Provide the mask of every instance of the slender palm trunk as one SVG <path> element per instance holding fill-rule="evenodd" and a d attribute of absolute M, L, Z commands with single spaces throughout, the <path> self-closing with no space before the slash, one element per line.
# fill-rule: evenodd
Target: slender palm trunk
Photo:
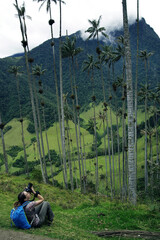
<path fill-rule="evenodd" d="M 69 167 L 70 177 L 71 187 L 72 193 L 74 191 L 73 178 L 72 166 L 71 153 L 70 143 L 69 128 L 69 123 L 67 118 L 66 122 L 67 140 L 68 154 L 68 161 Z"/>
<path fill-rule="evenodd" d="M 116 118 L 117 132 L 117 143 L 118 157 L 118 162 L 119 176 L 119 182 L 120 196 L 121 194 L 121 172 L 120 157 L 120 144 L 119 131 L 118 116 L 116 112 Z"/>
<path fill-rule="evenodd" d="M 126 69 L 127 94 L 127 98 L 128 116 L 128 173 L 129 195 L 129 199 L 134 206 L 136 203 L 136 166 L 134 156 L 134 130 L 133 111 L 133 96 L 132 77 L 132 72 L 131 57 L 131 53 L 129 35 L 128 19 L 127 14 L 127 5 L 126 0 L 122 0 L 123 8 L 123 25 L 124 29 L 125 49 Z"/>
<path fill-rule="evenodd" d="M 147 129 L 148 131 L 147 122 L 147 97 L 146 95 L 145 98 L 145 191 L 147 191 L 148 187 L 148 170 L 147 155 Z M 147 93 L 145 94 L 147 95 Z"/>
<path fill-rule="evenodd" d="M 105 89 L 103 75 L 101 74 L 102 85 L 103 93 L 103 98 L 105 110 L 104 108 L 105 111 L 104 111 L 106 123 L 107 130 L 108 146 L 109 163 L 110 175 L 110 179 L 111 195 L 111 199 L 113 196 L 112 181 L 112 170 L 111 161 L 110 146 L 110 138 L 109 134 L 110 136 L 109 129 L 108 117 L 107 108 L 106 98 Z M 108 69 L 108 75 L 109 73 L 109 67 Z M 106 172 L 106 176 L 108 180 L 107 174 Z M 106 168 L 107 170 L 107 166 L 106 164 Z"/>
<path fill-rule="evenodd" d="M 3 129 L 4 126 L 1 120 L 1 113 L 0 115 L 0 124 L 1 134 L 3 149 L 3 153 L 5 166 L 5 170 L 8 175 L 9 172 L 8 163 L 7 152 L 6 154 L 5 142 L 4 138 Z"/>
<path fill-rule="evenodd" d="M 24 130 L 23 123 L 22 112 L 20 98 L 19 83 L 18 77 L 16 75 L 16 81 L 17 89 L 18 99 L 19 107 L 20 119 L 21 127 L 22 141 L 24 154 L 25 166 L 25 171 L 27 175 L 28 176 L 29 176 L 29 172 L 27 158 L 26 149 L 24 135 Z"/>
<path fill-rule="evenodd" d="M 65 146 L 63 146 L 63 141 L 64 143 L 63 136 L 65 134 L 62 134 L 61 116 L 60 103 L 58 89 L 58 84 L 56 68 L 56 64 L 55 51 L 54 44 L 53 29 L 52 25 L 50 25 L 51 29 L 51 40 L 52 38 L 51 44 L 53 56 L 53 60 L 54 74 L 54 78 L 56 91 L 57 105 L 58 116 L 60 131 L 62 147 L 62 156 L 61 161 L 63 158 L 63 163 L 61 164 L 65 163 L 64 165 L 67 165 L 66 164 L 66 159 L 64 159 L 65 155 L 64 153 L 65 151 Z M 67 169 L 65 168 L 67 167 L 63 166 L 63 171 L 64 180 L 65 188 L 67 188 L 67 178 L 66 171 L 64 171 L 64 169 Z M 52 19 L 51 8 L 49 8 L 50 19 Z M 61 22 L 61 19 L 60 20 Z M 58 136 L 57 137 L 58 139 Z"/>
<path fill-rule="evenodd" d="M 138 68 L 139 52 L 139 0 L 137 0 L 137 50 L 136 65 L 136 75 L 135 90 L 135 154 L 136 170 L 136 179 L 137 177 L 137 93 L 138 77 Z"/>
<path fill-rule="evenodd" d="M 94 123 L 94 142 L 95 154 L 96 160 L 95 167 L 96 183 L 96 195 L 98 192 L 99 184 L 99 180 L 98 165 L 98 157 L 97 142 L 97 136 L 96 123 L 96 119 L 95 104 L 95 99 L 94 84 L 94 77 L 93 70 L 92 68 L 91 77 L 92 86 L 93 98 L 93 108 L 94 114 L 93 112 L 94 117 L 93 115 Z"/>
<path fill-rule="evenodd" d="M 63 163 L 61 150 L 60 145 L 58 134 L 58 130 L 57 123 L 55 123 L 56 125 L 56 133 L 58 146 L 60 159 L 62 172 L 63 174 L 63 180 L 65 184 L 65 178 L 64 167 Z M 60 124 L 60 123 L 59 122 L 59 124 Z"/>
<path fill-rule="evenodd" d="M 25 143 L 24 136 L 24 130 L 23 123 L 23 119 L 20 119 L 21 124 L 22 136 L 22 140 L 24 155 L 25 165 L 25 169 L 27 176 L 29 176 L 29 172 L 28 165 L 27 156 Z"/>
<path fill-rule="evenodd" d="M 104 137 L 104 146 L 105 160 L 105 169 L 106 177 L 105 175 L 106 179 L 106 190 L 108 187 L 108 175 L 107 170 L 108 172 L 107 161 L 107 155 L 106 142 L 106 134 Z M 105 121 L 104 120 L 106 119 L 103 119 L 103 131 L 105 134 Z"/>
<path fill-rule="evenodd" d="M 44 106 L 42 106 L 43 118 L 44 127 L 45 131 L 46 140 L 48 153 L 48 157 L 50 164 L 51 175 L 52 181 L 53 187 L 54 185 L 54 176 L 52 164 L 52 159 L 51 158 L 49 146 L 48 137 L 46 125 L 45 114 Z"/>
<path fill-rule="evenodd" d="M 36 108 L 37 116 L 38 120 L 39 130 L 41 142 L 42 152 L 43 156 L 43 160 L 45 175 L 46 180 L 48 183 L 48 177 L 46 165 L 45 152 L 44 148 L 44 144 L 42 132 L 41 122 L 39 108 L 38 95 L 37 97 L 36 85 L 34 76 L 32 74 L 33 80 L 34 96 L 35 96 Z"/>
<path fill-rule="evenodd" d="M 62 25 L 61 22 L 62 18 L 61 9 L 61 0 L 59 0 L 60 12 L 60 24 L 59 41 L 59 56 L 60 78 L 60 91 L 61 107 L 61 120 L 60 124 L 63 124 L 61 125 L 62 129 L 62 148 L 63 162 L 64 166 L 65 180 L 65 185 L 66 189 L 68 188 L 67 177 L 67 170 L 66 161 L 65 144 L 65 132 L 64 115 L 64 111 L 63 94 L 63 87 L 62 70 L 62 46 L 61 33 L 61 29 Z"/>
<path fill-rule="evenodd" d="M 74 64 L 74 60 L 73 58 L 71 59 L 72 63 L 73 74 L 74 82 L 75 94 L 74 93 L 72 80 L 71 65 L 70 68 L 70 81 L 71 85 L 72 97 L 73 113 L 74 121 L 75 131 L 76 137 L 77 153 L 78 158 L 79 170 L 79 175 L 81 190 L 82 192 L 82 180 L 81 165 L 80 157 L 79 146 L 78 134 L 77 127 L 76 111 L 75 109 L 76 105 L 75 107 L 75 97 L 76 95 L 76 100 L 77 98 L 76 103 L 78 107 L 78 100 L 76 88 L 75 75 Z"/>

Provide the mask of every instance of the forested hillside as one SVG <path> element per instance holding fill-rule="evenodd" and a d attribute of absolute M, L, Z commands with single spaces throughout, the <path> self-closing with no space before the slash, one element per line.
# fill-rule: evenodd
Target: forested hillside
<path fill-rule="evenodd" d="M 20 88 L 21 102 L 23 106 L 22 111 L 24 116 L 32 118 L 31 107 L 25 65 L 25 61 L 23 56 L 18 57 L 11 57 L 0 59 L 0 80 L 1 84 L 0 99 L 0 108 L 2 116 L 2 119 L 5 123 L 9 121 L 13 118 L 19 116 L 18 111 L 18 102 L 16 86 L 16 81 L 14 75 L 8 72 L 9 68 L 14 65 L 18 66 L 22 66 L 22 70 L 24 73 L 19 77 L 20 85 L 19 83 Z M 34 48 L 30 53 L 30 57 L 34 58 L 33 66 L 37 64 L 42 65 L 42 69 L 46 69 L 45 74 L 41 77 L 42 79 L 44 91 L 43 92 L 46 104 L 46 111 L 50 122 L 54 121 L 52 112 L 58 111 L 54 107 L 56 103 L 55 92 L 55 85 L 53 69 L 53 59 L 51 47 L 51 39 Z M 87 58 L 87 54 L 92 54 L 97 58 L 96 50 L 97 44 L 96 40 L 83 40 L 79 31 L 70 37 L 76 36 L 76 48 L 80 47 L 84 50 L 78 54 L 75 60 L 76 64 L 75 68 L 76 76 L 76 83 L 78 90 L 79 103 L 84 110 L 91 101 L 92 91 L 92 83 L 87 71 L 83 72 L 83 63 Z M 139 42 L 139 49 L 153 52 L 153 56 L 149 59 L 149 69 L 148 73 L 149 77 L 149 83 L 151 84 L 151 88 L 155 86 L 160 74 L 159 60 L 160 50 L 160 39 L 151 27 L 142 19 L 139 24 L 140 37 Z M 67 96 L 69 103 L 71 102 L 70 97 L 71 93 L 69 65 L 69 58 L 63 58 L 63 88 L 64 94 L 68 94 Z M 137 36 L 136 23 L 130 26 L 130 34 L 132 55 L 133 75 L 133 79 L 135 83 L 136 54 Z M 99 72 L 95 68 L 94 79 L 95 93 L 97 104 L 101 99 L 103 101 L 101 80 Z M 114 41 L 110 42 L 108 39 L 107 42 L 100 41 L 100 47 L 106 45 L 112 45 L 115 50 L 117 46 L 116 38 L 124 34 L 122 30 L 109 33 Z M 107 72 L 107 66 L 103 65 L 103 76 L 104 78 L 107 97 L 109 97 L 112 89 L 111 85 L 113 80 L 109 83 Z M 139 58 L 139 73 L 138 86 L 145 81 L 145 71 L 144 62 Z M 56 61 L 57 75 L 59 80 L 59 40 L 55 38 L 55 47 Z M 117 76 L 122 78 L 122 59 L 114 64 L 115 72 L 115 81 Z M 63 37 L 61 41 L 65 42 L 65 37 Z"/>

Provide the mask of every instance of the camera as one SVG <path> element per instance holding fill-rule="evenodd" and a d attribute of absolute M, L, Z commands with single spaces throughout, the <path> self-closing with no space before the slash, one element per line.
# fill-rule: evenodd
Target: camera
<path fill-rule="evenodd" d="M 32 193 L 32 189 L 30 188 L 34 185 L 31 183 L 27 184 L 29 185 L 24 189 L 26 192 Z"/>

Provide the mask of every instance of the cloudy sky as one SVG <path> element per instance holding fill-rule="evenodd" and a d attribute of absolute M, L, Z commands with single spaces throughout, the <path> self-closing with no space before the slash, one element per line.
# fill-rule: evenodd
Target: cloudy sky
<path fill-rule="evenodd" d="M 66 4 L 62 6 L 62 32 L 64 36 L 67 30 L 69 35 L 79 30 L 85 31 L 89 26 L 88 19 L 92 20 L 94 19 L 98 20 L 99 16 L 102 15 L 101 26 L 105 27 L 108 31 L 112 29 L 118 28 L 122 26 L 122 0 L 64 0 Z M 23 49 L 21 45 L 21 35 L 19 26 L 19 22 L 15 15 L 16 11 L 15 7 L 13 6 L 14 0 L 1 0 L 0 3 L 0 58 L 6 57 L 18 52 L 23 52 Z M 49 17 L 46 11 L 46 3 L 39 12 L 40 3 L 37 3 L 37 1 L 29 0 L 18 0 L 19 6 L 21 6 L 23 2 L 25 2 L 26 10 L 26 15 L 32 16 L 32 20 L 27 19 L 27 29 L 30 49 L 34 48 L 50 38 L 50 31 L 48 23 Z M 140 17 L 144 17 L 147 23 L 154 29 L 156 33 L 160 36 L 160 0 L 139 0 L 140 4 Z M 58 38 L 59 32 L 59 4 L 55 5 L 52 1 L 52 5 L 53 19 L 55 20 L 54 29 L 54 36 Z M 136 18 L 136 8 L 137 0 L 127 0 L 128 8 L 128 15 L 130 23 L 134 22 Z"/>

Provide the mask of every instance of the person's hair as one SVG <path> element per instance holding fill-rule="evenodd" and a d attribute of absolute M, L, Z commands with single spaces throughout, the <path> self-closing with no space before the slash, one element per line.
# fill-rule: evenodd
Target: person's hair
<path fill-rule="evenodd" d="M 18 197 L 18 201 L 14 203 L 14 207 L 17 207 L 21 205 L 25 202 L 24 200 L 26 197 L 24 193 L 24 191 L 20 193 L 19 193 Z"/>

